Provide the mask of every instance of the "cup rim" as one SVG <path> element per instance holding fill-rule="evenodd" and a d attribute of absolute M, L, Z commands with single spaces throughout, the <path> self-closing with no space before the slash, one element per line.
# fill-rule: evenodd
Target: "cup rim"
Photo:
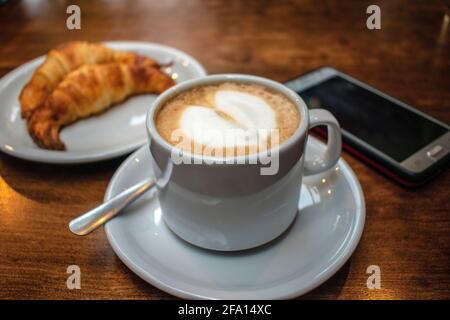
<path fill-rule="evenodd" d="M 215 74 L 189 80 L 179 83 L 160 94 L 152 104 L 147 112 L 146 121 L 146 130 L 151 143 L 156 142 L 166 151 L 170 153 L 175 149 L 181 152 L 195 162 L 191 162 L 204 164 L 206 162 L 211 166 L 235 165 L 237 163 L 258 163 L 257 161 L 261 155 L 265 155 L 266 151 L 245 155 L 229 157 L 230 158 L 223 157 L 222 158 L 193 153 L 173 146 L 162 137 L 157 130 L 154 119 L 156 111 L 167 101 L 171 98 L 185 91 L 198 86 L 214 84 L 225 82 L 239 82 L 256 84 L 267 87 L 283 94 L 292 102 L 296 105 L 300 115 L 300 123 L 294 134 L 276 147 L 279 154 L 283 153 L 294 145 L 300 138 L 306 134 L 309 126 L 309 117 L 307 105 L 300 96 L 295 92 L 281 83 L 262 77 L 252 75 L 229 73 L 231 74 Z M 226 162 L 229 158 L 233 159 L 232 163 Z"/>

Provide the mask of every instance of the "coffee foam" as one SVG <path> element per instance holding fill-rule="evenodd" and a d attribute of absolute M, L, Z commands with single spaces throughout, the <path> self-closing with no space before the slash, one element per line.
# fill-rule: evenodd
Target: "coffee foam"
<path fill-rule="evenodd" d="M 214 148 L 231 148 L 239 146 L 254 145 L 260 146 L 264 142 L 271 130 L 276 128 L 276 115 L 272 108 L 261 98 L 247 93 L 230 90 L 220 90 L 215 93 L 214 106 L 201 106 L 189 105 L 184 111 L 181 116 L 180 122 L 180 127 L 191 140 L 203 145 Z"/>
<path fill-rule="evenodd" d="M 205 149 L 221 150 L 222 154 L 229 155 L 228 151 L 233 150 L 232 155 L 238 155 L 254 153 L 281 143 L 292 135 L 298 127 L 300 120 L 300 115 L 296 106 L 286 96 L 259 85 L 229 82 L 225 82 L 220 84 L 197 87 L 182 93 L 168 101 L 157 111 L 155 119 L 156 127 L 161 136 L 171 144 L 194 153 L 205 153 Z M 272 133 L 276 131 L 276 141 L 274 141 Z"/>

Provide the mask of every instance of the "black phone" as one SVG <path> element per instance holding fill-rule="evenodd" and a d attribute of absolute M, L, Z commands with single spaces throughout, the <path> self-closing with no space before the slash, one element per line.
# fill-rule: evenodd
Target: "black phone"
<path fill-rule="evenodd" d="M 323 67 L 288 81 L 285 85 L 298 93 L 310 108 L 324 108 L 332 112 L 341 125 L 344 145 L 344 149 L 404 186 L 412 187 L 422 185 L 446 167 L 450 158 L 450 130 L 449 126 L 386 94 L 350 76 L 330 67 Z M 319 127 L 316 132 L 325 137 L 326 132 Z"/>

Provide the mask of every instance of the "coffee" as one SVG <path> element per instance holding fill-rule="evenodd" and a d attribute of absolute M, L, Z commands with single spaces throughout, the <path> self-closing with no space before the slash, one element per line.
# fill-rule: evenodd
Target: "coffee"
<path fill-rule="evenodd" d="M 269 149 L 283 142 L 293 135 L 300 123 L 300 114 L 295 104 L 284 95 L 262 86 L 253 84 L 230 82 L 225 82 L 219 84 L 200 86 L 183 92 L 166 102 L 157 112 L 155 118 L 156 127 L 160 135 L 169 143 L 182 149 L 199 154 L 225 157 L 255 153 Z"/>

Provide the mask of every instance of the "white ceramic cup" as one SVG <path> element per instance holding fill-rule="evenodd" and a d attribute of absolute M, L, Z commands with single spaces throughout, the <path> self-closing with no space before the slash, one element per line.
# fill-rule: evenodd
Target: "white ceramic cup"
<path fill-rule="evenodd" d="M 235 74 L 221 74 L 208 76 L 180 83 L 160 95 L 149 110 L 146 122 L 152 163 L 158 182 L 158 198 L 165 222 L 170 229 L 181 238 L 194 245 L 205 248 L 226 251 L 248 249 L 269 242 L 284 232 L 297 216 L 302 176 L 323 172 L 334 166 L 340 157 L 341 147 L 341 136 L 339 124 L 331 113 L 323 109 L 309 110 L 303 100 L 293 91 L 281 84 L 271 80 L 255 76 Z M 181 152 L 162 138 L 156 129 L 154 118 L 158 110 L 166 101 L 182 92 L 199 86 L 230 82 L 257 84 L 283 94 L 297 106 L 300 114 L 300 125 L 292 136 L 281 144 L 278 149 L 278 172 L 272 175 L 261 175 L 261 169 L 268 166 L 251 160 L 260 154 L 245 156 L 246 164 L 216 162 L 211 158 L 206 161 L 202 155 L 184 152 L 184 155 L 192 159 L 192 164 L 174 164 L 171 152 Z M 328 141 L 326 150 L 323 155 L 312 161 L 304 161 L 305 150 L 309 128 L 325 124 L 328 128 Z"/>

